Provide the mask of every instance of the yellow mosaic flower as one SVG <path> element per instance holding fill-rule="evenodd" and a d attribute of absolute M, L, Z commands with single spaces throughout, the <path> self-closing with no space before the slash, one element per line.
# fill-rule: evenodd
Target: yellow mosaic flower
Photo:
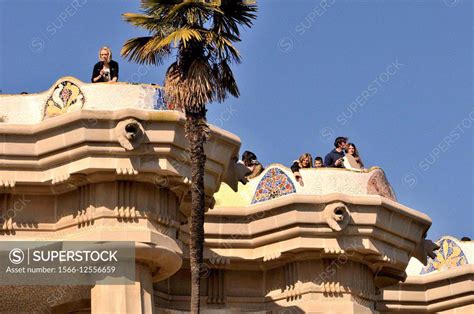
<path fill-rule="evenodd" d="M 467 259 L 462 250 L 456 242 L 450 239 L 446 238 L 442 238 L 437 242 L 440 246 L 440 248 L 437 252 L 435 259 L 430 259 L 426 267 L 422 268 L 421 274 L 429 273 L 435 271 L 441 271 L 456 267 L 467 264 Z"/>
<path fill-rule="evenodd" d="M 53 91 L 51 97 L 47 100 L 46 104 L 45 117 L 51 117 L 56 116 L 64 113 L 81 109 L 85 101 L 84 96 L 81 91 L 79 87 L 75 84 L 69 81 L 65 81 L 60 83 L 59 83 Z"/>

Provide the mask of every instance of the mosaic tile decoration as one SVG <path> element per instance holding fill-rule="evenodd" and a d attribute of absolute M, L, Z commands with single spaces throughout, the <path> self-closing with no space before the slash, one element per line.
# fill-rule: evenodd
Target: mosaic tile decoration
<path fill-rule="evenodd" d="M 255 193 L 252 200 L 251 204 L 254 204 L 278 198 L 285 195 L 291 194 L 296 192 L 295 186 L 293 182 L 281 169 L 275 167 L 269 169 L 266 173 L 261 179 L 257 186 Z"/>
<path fill-rule="evenodd" d="M 56 116 L 64 113 L 81 109 L 85 102 L 85 98 L 82 92 L 78 86 L 74 83 L 69 81 L 63 81 L 56 86 L 51 95 L 46 102 L 45 117 L 51 117 Z"/>
<path fill-rule="evenodd" d="M 468 261 L 464 253 L 459 245 L 454 241 L 450 239 L 446 238 L 442 238 L 436 242 L 441 247 L 437 252 L 435 259 L 428 258 L 427 266 L 424 266 L 419 274 L 427 274 L 431 272 L 444 270 L 468 264 Z"/>
<path fill-rule="evenodd" d="M 155 100 L 154 109 L 157 110 L 174 110 L 176 109 L 174 105 L 170 103 L 167 102 L 165 94 L 162 88 L 158 88 L 160 89 L 157 89 L 157 93 L 155 95 Z"/>

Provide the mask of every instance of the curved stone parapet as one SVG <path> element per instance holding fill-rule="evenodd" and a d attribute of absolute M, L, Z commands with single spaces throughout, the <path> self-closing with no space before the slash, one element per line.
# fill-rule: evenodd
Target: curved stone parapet
<path fill-rule="evenodd" d="M 44 120 L 63 114 L 81 110 L 116 110 L 126 108 L 132 108 L 149 110 L 158 109 L 169 109 L 163 102 L 160 86 L 144 84 L 131 84 L 122 82 L 114 83 L 85 83 L 73 77 L 62 77 L 53 84 L 51 88 L 46 91 L 39 93 L 19 95 L 12 95 L 4 94 L 0 95 L 0 104 L 2 120 L 0 122 L 14 124 L 36 124 Z"/>
<path fill-rule="evenodd" d="M 416 259 L 411 259 L 407 269 L 407 274 L 410 276 L 426 275 L 440 272 L 470 264 L 474 264 L 474 241 L 462 241 L 451 236 L 443 236 L 435 242 L 439 248 L 432 257 L 428 258 L 426 265 L 424 265 Z"/>
<path fill-rule="evenodd" d="M 382 313 L 405 312 L 415 312 L 474 313 L 474 241 L 462 241 L 450 236 L 444 236 L 435 243 L 440 247 L 433 258 L 429 258 L 426 266 L 413 257 L 409 263 L 406 271 L 408 276 L 404 282 L 385 288 L 379 293 L 376 310 Z"/>
<path fill-rule="evenodd" d="M 215 196 L 216 202 L 216 207 L 247 206 L 279 198 L 290 194 L 309 195 L 322 195 L 334 193 L 343 193 L 349 195 L 379 195 L 392 200 L 396 201 L 396 196 L 385 175 L 384 171 L 378 167 L 373 167 L 364 172 L 345 169 L 331 168 L 322 168 L 300 169 L 300 173 L 304 181 L 304 186 L 301 186 L 295 179 L 293 174 L 290 169 L 279 164 L 272 164 L 266 168 L 264 172 L 257 177 L 250 180 L 245 185 L 240 183 L 237 189 L 238 192 L 226 185 L 222 185 L 219 191 Z"/>
<path fill-rule="evenodd" d="M 294 251 L 311 250 L 322 250 L 331 249 L 338 251 L 356 251 L 362 254 L 358 260 L 373 264 L 372 268 L 377 275 L 376 282 L 378 286 L 386 286 L 405 278 L 404 270 L 412 256 L 423 259 L 429 253 L 423 244 L 430 242 L 423 238 L 431 224 L 430 218 L 424 214 L 397 203 L 393 191 L 382 169 L 375 167 L 363 172 L 343 169 L 325 168 L 300 169 L 304 182 L 304 186 L 297 183 L 290 169 L 277 164 L 272 164 L 261 174 L 244 185 L 239 184 L 237 193 L 224 184 L 215 196 L 216 204 L 206 215 L 206 242 L 215 254 L 228 257 L 235 256 L 246 259 L 276 260 Z M 231 249 L 221 246 L 224 241 Z M 303 243 L 301 239 L 307 237 L 307 241 Z M 330 238 L 333 243 L 329 245 Z"/>

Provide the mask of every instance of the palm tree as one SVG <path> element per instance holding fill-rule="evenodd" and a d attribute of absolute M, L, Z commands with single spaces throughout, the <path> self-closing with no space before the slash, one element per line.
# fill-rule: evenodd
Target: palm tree
<path fill-rule="evenodd" d="M 231 64 L 240 62 L 240 55 L 233 43 L 240 41 L 239 27 L 244 26 L 250 27 L 256 15 L 256 4 L 243 0 L 142 0 L 142 14 L 127 13 L 123 15 L 124 20 L 137 27 L 143 28 L 149 32 L 150 36 L 130 39 L 123 46 L 121 54 L 130 60 L 143 64 L 161 65 L 169 56 L 175 58 L 167 70 L 165 78 L 164 88 L 167 100 L 179 109 L 185 112 L 186 117 L 185 132 L 190 145 L 191 170 L 192 174 L 191 195 L 192 204 L 190 233 L 191 295 L 191 313 L 200 313 L 200 276 L 203 260 L 205 197 L 204 190 L 204 170 L 206 159 L 204 146 L 209 134 L 209 128 L 206 121 L 206 104 L 224 101 L 229 94 L 235 97 L 239 97 L 239 90 L 230 66 Z"/>

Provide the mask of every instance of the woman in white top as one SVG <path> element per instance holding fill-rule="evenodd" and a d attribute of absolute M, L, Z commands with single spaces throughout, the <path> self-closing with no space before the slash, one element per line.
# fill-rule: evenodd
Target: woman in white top
<path fill-rule="evenodd" d="M 344 158 L 344 166 L 346 169 L 359 170 L 365 170 L 364 165 L 359 155 L 357 148 L 354 143 L 349 143 L 346 145 L 345 152 L 346 154 Z"/>

